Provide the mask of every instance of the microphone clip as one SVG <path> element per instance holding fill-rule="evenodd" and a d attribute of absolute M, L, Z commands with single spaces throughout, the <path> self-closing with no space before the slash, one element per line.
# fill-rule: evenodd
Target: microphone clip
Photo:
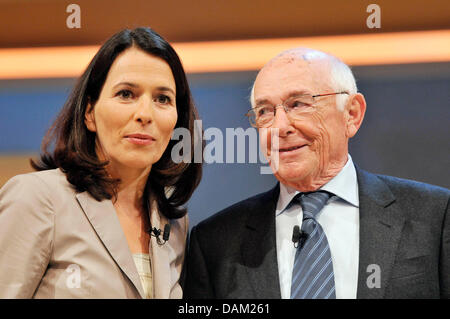
<path fill-rule="evenodd" d="M 151 236 L 155 237 L 157 242 L 160 246 L 165 244 L 169 239 L 170 233 L 170 228 L 171 228 L 170 224 L 166 224 L 164 228 L 164 233 L 163 231 L 162 240 L 160 237 L 161 233 L 161 229 L 157 229 L 156 227 L 150 228 L 148 232 Z"/>
<path fill-rule="evenodd" d="M 296 248 L 300 247 L 300 249 L 302 249 L 305 243 L 308 238 L 308 234 L 305 232 L 300 230 L 300 227 L 297 225 L 293 227 L 292 242 L 294 243 L 294 247 Z"/>

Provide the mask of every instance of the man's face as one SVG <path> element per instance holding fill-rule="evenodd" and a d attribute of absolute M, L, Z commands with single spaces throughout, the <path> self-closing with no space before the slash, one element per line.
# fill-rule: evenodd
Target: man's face
<path fill-rule="evenodd" d="M 267 130 L 260 128 L 260 139 L 263 147 L 267 147 L 272 168 L 277 179 L 284 184 L 303 191 L 311 191 L 317 189 L 337 174 L 347 161 L 348 143 L 347 117 L 345 112 L 338 110 L 336 106 L 336 96 L 315 97 L 314 106 L 309 109 L 298 119 L 291 121 L 282 107 L 277 107 L 274 122 Z M 330 85 L 329 65 L 323 60 L 306 61 L 289 57 L 281 57 L 264 67 L 258 75 L 254 87 L 254 98 L 256 106 L 263 101 L 275 105 L 281 104 L 291 96 L 305 93 L 314 95 L 334 92 Z M 270 136 L 278 133 L 278 143 Z M 274 167 L 274 162 L 278 156 L 278 167 Z"/>

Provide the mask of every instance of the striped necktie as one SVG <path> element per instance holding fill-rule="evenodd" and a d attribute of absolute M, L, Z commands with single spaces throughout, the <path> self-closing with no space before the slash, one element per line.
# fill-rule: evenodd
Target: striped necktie
<path fill-rule="evenodd" d="M 297 248 L 293 270 L 291 289 L 291 299 L 336 299 L 333 267 L 329 245 L 325 233 L 320 225 L 316 220 L 316 216 L 322 209 L 330 197 L 330 193 L 322 191 L 306 193 L 297 194 L 293 199 L 294 203 L 298 203 L 302 206 L 303 212 L 303 220 L 301 229 L 302 233 L 308 234 L 302 248 L 301 245 Z"/>

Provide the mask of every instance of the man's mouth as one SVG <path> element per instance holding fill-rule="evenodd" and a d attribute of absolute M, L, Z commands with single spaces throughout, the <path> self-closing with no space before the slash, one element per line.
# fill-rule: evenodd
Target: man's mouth
<path fill-rule="evenodd" d="M 299 146 L 294 146 L 286 148 L 281 148 L 280 147 L 279 152 L 287 152 L 299 149 L 304 146 L 306 145 L 301 145 Z"/>

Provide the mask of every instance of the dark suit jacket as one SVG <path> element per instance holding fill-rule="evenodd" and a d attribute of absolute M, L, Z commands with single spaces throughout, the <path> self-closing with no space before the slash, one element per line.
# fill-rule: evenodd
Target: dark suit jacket
<path fill-rule="evenodd" d="M 450 190 L 422 183 L 391 177 L 372 174 L 357 168 L 357 175 L 359 188 L 360 242 L 357 298 L 450 298 L 450 223 L 449 208 Z M 275 220 L 275 210 L 279 192 L 279 184 L 273 189 L 238 203 L 205 220 L 192 229 L 187 262 L 187 274 L 184 294 L 185 298 L 281 298 L 280 291 L 276 251 Z M 373 273 L 373 269 L 367 267 L 372 264 L 378 265 L 381 272 L 381 284 L 379 288 L 367 284 L 369 276 Z"/>

